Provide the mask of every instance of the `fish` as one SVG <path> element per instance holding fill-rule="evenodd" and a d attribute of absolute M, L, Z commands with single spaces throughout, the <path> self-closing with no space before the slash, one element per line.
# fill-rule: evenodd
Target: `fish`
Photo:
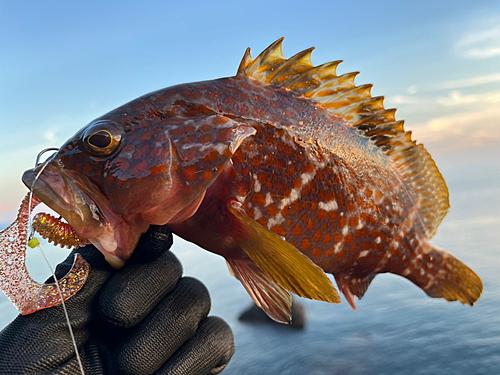
<path fill-rule="evenodd" d="M 326 273 L 332 274 L 340 291 L 352 308 L 356 309 L 355 297 L 361 299 L 377 274 L 392 273 L 410 280 L 429 296 L 473 305 L 482 293 L 482 281 L 472 270 L 453 256 L 429 242 L 449 210 L 449 193 L 445 182 L 430 154 L 404 128 L 404 121 L 395 119 L 395 109 L 385 109 L 382 97 L 371 97 L 371 84 L 355 85 L 356 72 L 337 75 L 336 69 L 341 60 L 314 66 L 311 61 L 312 47 L 287 59 L 282 53 L 282 37 L 254 58 L 247 48 L 235 76 L 168 87 L 142 96 L 94 120 L 80 130 L 48 159 L 39 178 L 40 166 L 26 171 L 21 179 L 35 196 L 64 218 L 78 235 L 95 245 L 112 265 L 118 268 L 130 257 L 141 235 L 152 225 L 166 225 L 177 235 L 226 259 L 230 273 L 240 281 L 251 297 L 273 320 L 290 322 L 291 293 L 307 298 L 334 303 L 340 303 L 340 296 Z"/>

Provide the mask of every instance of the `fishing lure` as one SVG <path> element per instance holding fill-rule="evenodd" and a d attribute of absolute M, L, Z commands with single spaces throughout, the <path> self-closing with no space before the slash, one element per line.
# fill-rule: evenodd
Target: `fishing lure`
<path fill-rule="evenodd" d="M 80 237 L 70 225 L 51 215 L 47 213 L 41 212 L 34 216 L 32 224 L 34 230 L 39 233 L 42 237 L 55 245 L 58 245 L 63 248 L 66 247 L 70 249 L 72 248 L 76 249 L 90 244 L 88 240 L 82 237 Z"/>
<path fill-rule="evenodd" d="M 26 315 L 42 309 L 51 307 L 62 303 L 61 295 L 55 283 L 42 284 L 37 282 L 30 277 L 26 268 L 26 247 L 28 246 L 30 209 L 33 210 L 40 202 L 39 198 L 33 197 L 30 208 L 28 194 L 22 202 L 16 219 L 11 225 L 0 232 L 0 288 L 12 302 L 21 314 Z M 60 289 L 65 300 L 76 294 L 83 286 L 89 274 L 90 266 L 80 254 L 76 254 L 72 268 L 65 277 L 59 280 Z M 71 236 L 65 230 L 59 231 L 55 228 L 64 228 L 63 223 L 54 223 L 50 237 L 57 243 L 62 245 L 64 238 L 70 239 L 64 243 L 70 244 Z M 37 220 L 40 224 L 48 216 L 42 215 Z M 72 243 L 80 243 L 75 238 Z"/>

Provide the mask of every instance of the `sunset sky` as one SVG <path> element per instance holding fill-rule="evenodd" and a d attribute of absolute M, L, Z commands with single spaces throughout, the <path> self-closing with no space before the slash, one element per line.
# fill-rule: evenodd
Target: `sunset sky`
<path fill-rule="evenodd" d="M 169 2 L 91 1 L 81 2 L 29 1 L 17 2 L 0 0 L 0 223 L 5 224 L 13 220 L 20 201 L 27 191 L 20 181 L 23 171 L 33 166 L 37 153 L 45 147 L 58 147 L 70 136 L 93 119 L 143 94 L 163 87 L 186 82 L 213 79 L 234 74 L 246 48 L 250 46 L 254 57 L 276 39 L 285 35 L 284 54 L 288 57 L 311 46 L 318 47 L 313 54 L 313 64 L 342 59 L 338 72 L 361 71 L 356 83 L 373 83 L 372 96 L 384 95 L 386 107 L 398 107 L 397 118 L 406 120 L 406 129 L 413 130 L 414 138 L 424 143 L 437 162 L 438 166 L 484 159 L 492 164 L 492 173 L 499 174 L 500 140 L 500 1 L 440 1 L 407 2 L 397 1 L 322 1 L 313 6 L 301 1 L 253 1 Z"/>
<path fill-rule="evenodd" d="M 473 308 L 426 297 L 422 291 L 403 278 L 388 274 L 377 276 L 354 313 L 346 302 L 336 306 L 302 299 L 306 311 L 307 329 L 293 333 L 245 324 L 237 319 L 250 300 L 242 285 L 229 275 L 224 259 L 177 238 L 172 249 L 183 265 L 184 274 L 201 280 L 209 289 L 212 300 L 211 313 L 228 321 L 234 333 L 237 350 L 225 374 L 387 374 L 410 373 L 445 375 L 450 374 L 495 373 L 500 366 L 500 197 L 500 1 L 443 0 L 423 1 L 353 0 L 289 1 L 184 1 L 154 0 L 22 1 L 0 0 L 0 230 L 13 221 L 27 189 L 20 180 L 25 169 L 33 168 L 37 154 L 46 147 L 58 147 L 87 123 L 127 102 L 152 91 L 182 83 L 214 79 L 234 75 L 246 48 L 251 46 L 253 58 L 280 37 L 285 37 L 283 51 L 286 58 L 315 45 L 311 61 L 316 65 L 342 58 L 337 74 L 359 71 L 357 85 L 373 83 L 372 96 L 385 96 L 385 108 L 398 108 L 396 115 L 431 154 L 449 186 L 451 208 L 432 243 L 452 253 L 477 273 L 484 282 L 484 294 Z M 50 274 L 40 251 L 27 249 L 27 266 L 30 276 L 42 283 Z M 17 311 L 5 295 L 0 292 L 0 330 L 17 315 Z M 67 257 L 67 249 L 55 248 L 42 239 L 43 250 L 53 266 Z"/>

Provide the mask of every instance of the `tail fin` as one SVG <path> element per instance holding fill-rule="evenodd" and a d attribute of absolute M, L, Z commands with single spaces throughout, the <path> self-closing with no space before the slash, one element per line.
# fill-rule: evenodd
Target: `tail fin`
<path fill-rule="evenodd" d="M 449 301 L 459 301 L 465 304 L 473 305 L 479 298 L 483 289 L 483 285 L 481 280 L 472 270 L 459 260 L 447 252 L 437 247 L 431 245 L 430 251 L 422 251 L 420 263 L 416 258 L 402 274 L 421 288 L 430 296 L 436 298 L 443 298 Z"/>

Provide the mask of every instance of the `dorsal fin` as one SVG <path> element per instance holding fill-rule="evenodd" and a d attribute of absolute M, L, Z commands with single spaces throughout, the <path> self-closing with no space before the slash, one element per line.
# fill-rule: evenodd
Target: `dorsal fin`
<path fill-rule="evenodd" d="M 313 67 L 310 57 L 313 48 L 305 50 L 286 60 L 282 52 L 282 43 L 284 38 L 280 38 L 254 59 L 250 56 L 250 49 L 247 49 L 236 76 L 245 76 L 268 84 L 286 88 L 313 100 L 333 114 L 343 117 L 347 124 L 358 129 L 385 153 L 412 191 L 428 233 L 432 237 L 449 210 L 449 197 L 446 183 L 430 155 L 421 144 L 417 144 L 411 138 L 411 132 L 404 131 L 404 121 L 396 121 L 394 109 L 384 109 L 383 97 L 371 97 L 371 84 L 356 86 L 354 80 L 358 72 L 348 73 L 340 76 L 336 75 L 336 67 L 343 61 L 336 61 Z"/>

